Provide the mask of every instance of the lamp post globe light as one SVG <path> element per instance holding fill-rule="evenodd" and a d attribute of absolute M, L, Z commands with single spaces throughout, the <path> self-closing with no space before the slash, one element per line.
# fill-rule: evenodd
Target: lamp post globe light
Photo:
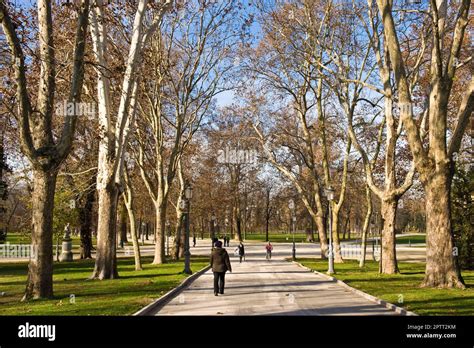
<path fill-rule="evenodd" d="M 187 274 L 192 274 L 190 266 L 190 247 L 189 243 L 190 233 L 190 201 L 192 198 L 192 188 L 190 184 L 187 184 L 184 193 L 184 199 L 182 200 L 185 214 L 185 243 L 184 248 L 185 250 L 184 254 L 185 258 L 185 262 L 184 273 Z"/>
<path fill-rule="evenodd" d="M 292 259 L 295 260 L 296 260 L 296 252 L 295 237 L 296 219 L 295 208 L 295 204 L 293 199 L 291 199 L 289 200 L 289 204 L 288 206 L 292 215 L 292 220 L 293 228 L 292 230 L 293 234 L 292 253 Z"/>
<path fill-rule="evenodd" d="M 328 262 L 329 264 L 327 273 L 329 274 L 333 274 L 335 273 L 334 268 L 334 256 L 333 252 L 332 233 L 332 203 L 334 199 L 334 189 L 330 186 L 328 186 L 325 190 L 325 194 L 328 200 L 329 204 L 329 227 L 328 225 L 329 233 L 329 253 Z"/>

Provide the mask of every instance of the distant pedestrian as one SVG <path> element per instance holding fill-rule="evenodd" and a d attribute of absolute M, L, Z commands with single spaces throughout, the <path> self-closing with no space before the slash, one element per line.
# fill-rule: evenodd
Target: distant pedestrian
<path fill-rule="evenodd" d="M 265 247 L 266 251 L 266 259 L 269 260 L 271 259 L 273 247 L 271 243 L 270 244 L 270 240 Z"/>
<path fill-rule="evenodd" d="M 210 263 L 214 276 L 214 295 L 218 297 L 218 294 L 224 294 L 225 278 L 225 274 L 227 271 L 232 272 L 229 256 L 226 249 L 222 248 L 222 241 L 217 241 L 213 250 L 211 254 Z"/>
<path fill-rule="evenodd" d="M 242 263 L 242 259 L 246 260 L 245 259 L 245 250 L 244 246 L 242 242 L 241 241 L 236 250 L 240 259 L 240 263 Z"/>
<path fill-rule="evenodd" d="M 196 245 L 196 237 L 197 236 L 193 235 L 193 247 L 197 246 Z"/>

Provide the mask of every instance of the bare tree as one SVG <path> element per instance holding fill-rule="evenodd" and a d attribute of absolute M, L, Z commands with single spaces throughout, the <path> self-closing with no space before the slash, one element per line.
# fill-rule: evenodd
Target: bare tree
<path fill-rule="evenodd" d="M 136 155 L 143 179 L 155 206 L 155 234 L 156 238 L 154 264 L 165 263 L 165 223 L 169 192 L 175 178 L 178 164 L 181 156 L 190 143 L 195 133 L 200 129 L 202 121 L 213 102 L 213 98 L 226 89 L 226 78 L 232 67 L 226 63 L 232 53 L 232 49 L 235 42 L 235 34 L 230 28 L 234 22 L 233 11 L 234 1 L 218 3 L 199 3 L 193 2 L 168 18 L 162 29 L 162 33 L 153 38 L 149 62 L 152 67 L 150 74 L 155 77 L 155 82 L 144 86 L 144 97 L 139 102 L 140 110 L 136 138 L 139 145 Z M 152 168 L 149 172 L 148 165 Z"/>
<path fill-rule="evenodd" d="M 99 146 L 97 183 L 98 197 L 98 229 L 97 250 L 95 267 L 91 278 L 104 279 L 112 279 L 118 277 L 116 261 L 116 226 L 117 206 L 119 195 L 119 188 L 123 174 L 123 159 L 128 141 L 129 127 L 133 122 L 131 118 L 135 113 L 133 104 L 136 97 L 138 86 L 137 77 L 143 50 L 149 38 L 160 24 L 163 17 L 173 4 L 173 0 L 162 0 L 150 26 L 146 27 L 146 16 L 148 1 L 142 0 L 138 2 L 132 29 L 132 35 L 122 83 L 119 106 L 116 119 L 111 118 L 113 112 L 110 91 L 111 86 L 110 73 L 107 68 L 107 50 L 109 39 L 107 32 L 106 8 L 103 0 L 97 0 L 91 15 L 91 23 L 94 52 L 97 63 L 97 83 L 99 110 L 99 133 L 100 141 Z"/>
<path fill-rule="evenodd" d="M 414 173 L 414 165 L 408 172 L 403 183 L 397 187 L 396 163 L 401 159 L 397 155 L 397 142 L 402 131 L 401 122 L 397 124 L 393 110 L 393 100 L 395 92 L 391 82 L 391 69 L 389 63 L 388 52 L 382 47 L 377 20 L 373 15 L 371 1 L 369 0 L 368 13 L 370 23 L 366 23 L 362 14 L 363 8 L 358 7 L 344 6 L 340 9 L 347 20 L 333 30 L 343 30 L 345 35 L 338 39 L 327 48 L 334 66 L 334 71 L 324 65 L 320 66 L 332 75 L 332 79 L 329 83 L 348 119 L 348 128 L 350 137 L 362 157 L 369 187 L 374 194 L 381 200 L 381 213 L 383 221 L 381 273 L 392 274 L 398 272 L 396 256 L 395 227 L 397 204 L 400 198 L 412 185 Z M 379 106 L 364 97 L 364 90 L 371 90 L 381 93 L 384 99 L 383 116 L 381 117 L 379 134 L 376 140 L 373 159 L 369 159 L 368 155 L 361 145 L 359 140 L 368 134 L 365 126 L 358 135 L 353 125 L 358 105 L 363 99 L 375 106 Z M 386 132 L 384 168 L 384 181 L 382 190 L 377 186 L 374 178 L 373 169 L 381 148 L 382 136 Z M 370 56 L 371 49 L 374 53 L 376 65 L 383 87 L 379 88 L 368 83 L 374 69 L 371 65 Z M 357 38 L 362 28 L 351 24 L 355 22 L 357 17 L 361 19 L 363 26 L 369 37 L 369 45 L 363 45 Z M 419 62 L 425 50 L 421 49 L 419 55 Z M 366 120 L 362 118 L 359 124 L 365 125 Z M 373 118 L 379 118 L 377 112 Z"/>
<path fill-rule="evenodd" d="M 281 4 L 274 9 L 264 10 L 263 27 L 267 36 L 253 56 L 258 57 L 259 61 L 251 59 L 250 69 L 268 89 L 268 93 L 276 93 L 278 98 L 284 100 L 291 111 L 285 110 L 284 118 L 289 114 L 294 117 L 292 124 L 282 121 L 280 132 L 272 130 L 272 134 L 266 131 L 262 121 L 254 124 L 257 136 L 266 152 L 267 158 L 297 189 L 306 208 L 313 218 L 318 230 L 323 258 L 327 253 L 327 238 L 325 230 L 325 215 L 323 205 L 323 186 L 334 184 L 334 179 L 330 170 L 330 162 L 337 159 L 330 157 L 330 144 L 328 137 L 331 131 L 327 121 L 328 110 L 324 101 L 328 96 L 324 83 L 322 71 L 327 62 L 322 59 L 326 56 L 325 47 L 320 43 L 330 39 L 331 28 L 329 22 L 332 7 L 331 2 L 324 4 L 313 1 L 305 2 L 297 1 L 288 6 Z M 348 171 L 343 169 L 339 199 L 333 203 L 333 232 L 337 263 L 342 261 L 339 242 L 337 218 L 345 197 L 345 185 Z M 281 158 L 292 154 L 296 163 L 282 163 Z M 349 149 L 342 168 L 346 168 L 351 144 L 348 140 L 347 145 Z M 288 150 L 274 151 L 277 144 Z M 298 174 L 292 169 L 296 167 L 301 168 Z M 310 180 L 309 186 L 305 184 L 306 180 Z M 313 113 L 317 114 L 317 122 Z"/>
<path fill-rule="evenodd" d="M 428 104 L 424 111 L 427 115 L 428 140 L 426 145 L 420 138 L 421 128 L 415 117 L 416 104 L 410 86 L 408 66 L 403 57 L 398 31 L 394 18 L 392 0 L 377 0 L 378 10 L 383 22 L 384 39 L 393 69 L 397 87 L 400 113 L 416 168 L 420 175 L 420 179 L 426 194 L 427 246 L 427 259 L 425 277 L 422 286 L 435 287 L 453 287 L 464 288 L 463 280 L 456 263 L 452 232 L 450 204 L 450 192 L 455 160 L 454 155 L 458 152 L 465 129 L 474 107 L 474 76 L 464 80 L 467 86 L 455 113 L 455 126 L 448 144 L 448 120 L 451 92 L 456 79 L 462 78 L 460 72 L 461 53 L 471 4 L 471 0 L 464 0 L 448 9 L 448 0 L 431 0 L 428 19 L 430 31 L 432 35 L 430 65 L 427 69 L 430 81 L 430 87 L 426 96 Z M 450 16 L 453 17 L 453 25 L 447 25 Z"/>
<path fill-rule="evenodd" d="M 367 234 L 369 227 L 372 214 L 373 207 L 372 202 L 371 191 L 368 185 L 366 187 L 366 195 L 367 209 L 363 224 L 361 240 L 361 254 L 359 262 L 359 267 L 362 267 L 361 268 L 365 266 L 366 254 L 367 238 Z"/>
<path fill-rule="evenodd" d="M 127 164 L 125 162 L 124 167 L 124 191 L 122 195 L 128 215 L 129 224 L 133 247 L 135 264 L 135 270 L 142 270 L 141 257 L 140 248 L 137 233 L 136 220 L 136 216 L 134 206 L 134 199 L 135 201 L 133 184 L 131 180 L 130 176 L 128 172 Z"/>
<path fill-rule="evenodd" d="M 33 167 L 33 183 L 32 204 L 33 218 L 32 241 L 35 252 L 29 264 L 27 284 L 23 300 L 42 298 L 48 298 L 53 296 L 53 281 L 52 228 L 56 182 L 57 175 L 61 164 L 68 155 L 72 146 L 77 116 L 76 114 L 66 115 L 61 133 L 56 139 L 53 133 L 53 121 L 56 77 L 55 44 L 53 40 L 53 26 L 51 1 L 43 0 L 37 0 L 39 35 L 39 52 L 41 69 L 39 79 L 36 104 L 34 106 L 28 91 L 29 89 L 26 74 L 24 52 L 13 22 L 12 15 L 4 0 L 0 0 L 0 20 L 10 48 L 14 67 L 20 111 L 19 121 L 20 125 L 22 151 L 29 159 Z M 89 0 L 83 0 L 79 7 L 73 59 L 73 68 L 69 93 L 68 102 L 75 104 L 80 103 L 84 73 L 84 55 L 88 22 Z"/>

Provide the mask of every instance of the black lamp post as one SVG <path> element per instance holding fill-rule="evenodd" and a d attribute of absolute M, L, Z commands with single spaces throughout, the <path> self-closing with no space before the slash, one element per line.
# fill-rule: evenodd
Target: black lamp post
<path fill-rule="evenodd" d="M 189 241 L 190 235 L 190 201 L 192 197 L 192 188 L 190 184 L 187 184 L 184 193 L 184 198 L 181 202 L 181 207 L 183 209 L 185 216 L 185 244 L 184 246 L 185 250 L 184 254 L 185 258 L 185 262 L 184 273 L 187 274 L 192 274 L 190 266 L 190 255 L 191 257 Z"/>
<path fill-rule="evenodd" d="M 329 202 L 329 255 L 328 262 L 329 262 L 327 274 L 333 274 L 335 273 L 334 268 L 334 256 L 333 252 L 332 233 L 332 203 L 334 199 L 334 189 L 330 186 L 325 189 L 325 193 L 327 198 Z"/>
<path fill-rule="evenodd" d="M 211 248 L 215 247 L 214 246 L 215 230 L 215 226 L 216 216 L 214 212 L 213 212 L 211 216 Z"/>
<path fill-rule="evenodd" d="M 245 211 L 245 216 L 244 214 L 245 219 L 244 224 L 244 240 L 246 240 L 247 227 L 247 223 L 249 208 L 250 207 L 246 206 Z"/>
<path fill-rule="evenodd" d="M 225 241 L 226 243 L 227 237 L 227 233 L 229 222 L 229 220 L 226 216 L 225 221 L 225 232 L 224 230 Z M 224 246 L 226 246 L 225 244 L 224 242 Z"/>
<path fill-rule="evenodd" d="M 290 199 L 289 204 L 289 208 L 292 215 L 293 231 L 293 238 L 292 255 L 292 259 L 295 260 L 296 260 L 296 254 L 295 235 L 296 219 L 295 208 L 295 204 L 293 200 L 294 199 Z"/>

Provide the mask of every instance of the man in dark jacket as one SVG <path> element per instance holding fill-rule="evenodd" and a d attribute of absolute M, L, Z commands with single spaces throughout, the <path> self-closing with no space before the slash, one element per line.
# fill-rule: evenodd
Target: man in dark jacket
<path fill-rule="evenodd" d="M 226 271 L 232 272 L 229 256 L 226 249 L 222 248 L 222 241 L 217 241 L 213 250 L 211 254 L 210 263 L 212 270 L 214 274 L 214 293 L 216 297 L 219 293 L 224 295 L 225 275 Z"/>
<path fill-rule="evenodd" d="M 237 248 L 238 254 L 240 259 L 240 263 L 242 263 L 242 259 L 243 257 L 245 261 L 245 250 L 244 246 L 242 242 L 241 241 Z"/>

